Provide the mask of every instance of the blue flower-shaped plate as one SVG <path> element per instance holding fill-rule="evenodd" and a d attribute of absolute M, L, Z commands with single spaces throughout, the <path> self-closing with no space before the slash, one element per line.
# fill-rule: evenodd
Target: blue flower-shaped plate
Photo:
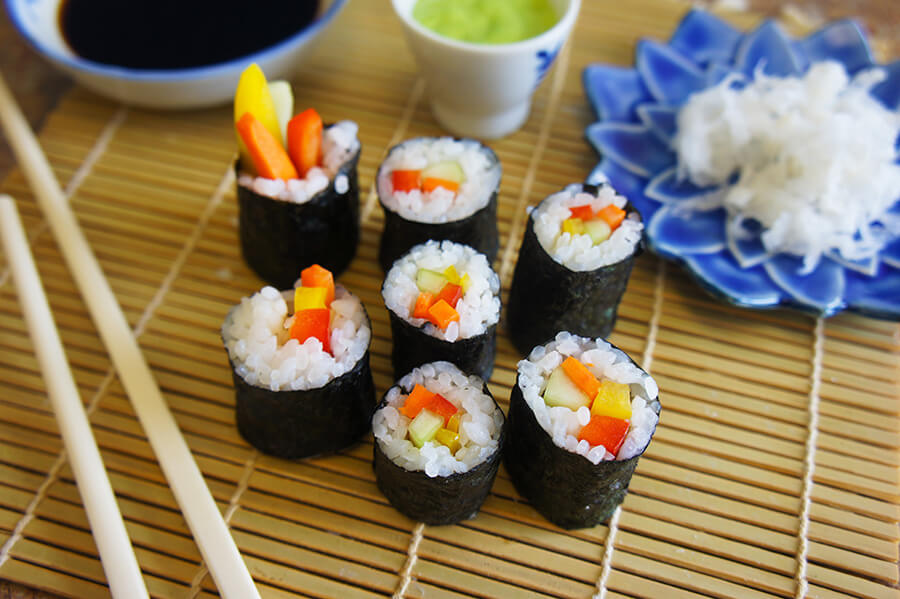
<path fill-rule="evenodd" d="M 753 308 L 789 307 L 826 316 L 848 309 L 879 318 L 900 320 L 900 239 L 895 239 L 872 260 L 852 263 L 835 254 L 825 255 L 811 273 L 801 274 L 802 260 L 789 254 L 767 255 L 758 239 L 734 238 L 726 226 L 726 211 L 690 212 L 676 209 L 679 202 L 709 191 L 677 179 L 671 143 L 677 131 L 676 114 L 690 95 L 718 83 L 733 71 L 750 77 L 760 65 L 768 75 L 787 76 L 802 74 L 814 62 L 833 59 L 843 64 L 850 75 L 875 65 L 865 35 L 853 21 L 837 21 L 802 39 L 790 39 L 773 20 L 746 34 L 704 11 L 694 9 L 685 16 L 667 44 L 644 39 L 638 43 L 634 69 L 601 64 L 588 65 L 582 74 L 587 97 L 601 121 L 587 127 L 586 137 L 603 158 L 587 180 L 591 184 L 606 179 L 636 206 L 646 224 L 645 239 L 650 249 L 662 256 L 682 263 L 709 292 L 733 304 Z M 872 90 L 872 94 L 893 111 L 900 105 L 900 60 L 883 67 L 888 77 Z M 900 197 L 890 211 L 900 216 Z"/>

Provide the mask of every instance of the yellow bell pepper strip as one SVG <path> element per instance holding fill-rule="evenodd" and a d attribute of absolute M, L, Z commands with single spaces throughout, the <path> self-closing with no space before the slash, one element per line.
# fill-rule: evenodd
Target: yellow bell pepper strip
<path fill-rule="evenodd" d="M 601 384 L 593 374 L 577 359 L 569 355 L 563 362 L 561 366 L 568 377 L 590 398 L 595 397 L 600 389 Z"/>
<path fill-rule="evenodd" d="M 335 292 L 333 276 L 331 272 L 317 264 L 315 264 L 301 271 L 301 283 L 303 287 L 321 287 L 326 289 L 325 305 L 329 308 L 335 296 Z"/>
<path fill-rule="evenodd" d="M 294 297 L 294 312 L 298 312 L 308 309 L 317 309 L 326 308 L 325 302 L 327 291 L 324 287 L 296 287 Z"/>
<path fill-rule="evenodd" d="M 460 284 L 460 278 L 456 269 L 454 265 L 450 264 L 442 273 L 449 283 L 452 283 L 458 285 Z"/>
<path fill-rule="evenodd" d="M 593 400 L 591 411 L 592 414 L 603 415 L 626 420 L 631 418 L 632 413 L 631 404 L 631 397 L 629 385 L 618 383 L 605 379 L 600 382 L 598 390 Z"/>
<path fill-rule="evenodd" d="M 445 426 L 445 428 L 453 432 L 459 432 L 460 419 L 460 415 L 457 411 L 457 413 L 450 417 Z"/>
<path fill-rule="evenodd" d="M 617 454 L 623 443 L 627 434 L 629 427 L 629 421 L 600 415 L 592 415 L 589 423 L 582 428 L 578 436 L 579 441 L 584 439 L 592 446 L 598 446 L 602 445 L 607 451 L 613 454 Z"/>
<path fill-rule="evenodd" d="M 451 322 L 458 322 L 460 318 L 459 313 L 444 300 L 439 298 L 428 310 L 431 322 L 444 331 Z"/>
<path fill-rule="evenodd" d="M 408 192 L 420 189 L 420 170 L 396 170 L 392 172 L 392 187 L 394 192 Z"/>
<path fill-rule="evenodd" d="M 563 221 L 562 226 L 562 233 L 568 233 L 571 235 L 579 235 L 584 234 L 584 224 L 582 220 L 577 218 L 570 218 Z"/>
<path fill-rule="evenodd" d="M 256 117 L 251 112 L 245 112 L 236 125 L 237 131 L 244 143 L 255 171 L 259 176 L 271 179 L 281 179 L 285 180 L 296 179 L 298 175 L 285 150 Z"/>
<path fill-rule="evenodd" d="M 310 108 L 296 115 L 289 121 L 287 129 L 287 142 L 288 152 L 296 168 L 301 176 L 305 176 L 310 169 L 322 163 L 322 133 L 323 125 L 321 117 L 314 109 Z"/>
<path fill-rule="evenodd" d="M 459 283 L 463 290 L 463 293 L 466 293 L 471 285 L 471 279 L 468 273 L 464 273 L 461 278 Z"/>
<path fill-rule="evenodd" d="M 330 310 L 326 308 L 320 309 L 309 309 L 294 313 L 294 321 L 290 330 L 290 337 L 298 340 L 301 344 L 311 337 L 316 337 L 322 344 L 324 351 L 330 353 L 330 337 L 329 332 Z"/>
<path fill-rule="evenodd" d="M 442 427 L 435 435 L 434 439 L 443 445 L 447 446 L 451 454 L 455 454 L 461 447 L 458 433 Z"/>
<path fill-rule="evenodd" d="M 625 211 L 613 204 L 610 204 L 596 212 L 596 216 L 609 224 L 611 230 L 614 231 L 621 223 L 624 219 L 626 215 Z"/>
<path fill-rule="evenodd" d="M 242 72 L 235 92 L 234 103 L 234 121 L 236 125 L 246 112 L 250 112 L 269 132 L 279 145 L 283 146 L 283 137 L 279 123 L 276 108 L 263 72 L 257 64 L 253 63 Z M 238 142 L 242 166 L 246 169 L 254 168 L 251 157 L 239 133 Z"/>

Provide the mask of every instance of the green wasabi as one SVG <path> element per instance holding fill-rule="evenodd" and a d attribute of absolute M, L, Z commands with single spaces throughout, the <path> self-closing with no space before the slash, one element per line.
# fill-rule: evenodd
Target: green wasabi
<path fill-rule="evenodd" d="M 425 27 L 443 36 L 466 42 L 485 44 L 500 44 L 516 42 L 534 37 L 550 29 L 559 18 L 549 0 L 417 0 L 413 10 L 413 18 Z"/>

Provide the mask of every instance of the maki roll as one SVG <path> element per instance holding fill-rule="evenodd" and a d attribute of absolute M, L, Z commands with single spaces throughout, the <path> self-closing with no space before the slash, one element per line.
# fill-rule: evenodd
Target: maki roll
<path fill-rule="evenodd" d="M 592 526 L 607 519 L 623 500 L 638 460 L 648 446 L 657 424 L 660 410 L 657 383 L 623 352 L 601 339 L 591 339 L 560 332 L 551 343 L 535 347 L 528 358 L 519 362 L 516 383 L 512 390 L 508 417 L 509 427 L 505 463 L 515 488 L 548 520 L 566 529 Z"/>
<path fill-rule="evenodd" d="M 445 360 L 453 363 L 465 372 L 488 379 L 493 369 L 496 347 L 496 330 L 500 314 L 499 277 L 491 268 L 485 255 L 467 246 L 449 241 L 431 241 L 414 247 L 393 264 L 382 287 L 383 298 L 389 313 L 393 340 L 392 361 L 395 378 L 426 362 Z"/>
<path fill-rule="evenodd" d="M 501 175 L 501 167 L 496 153 L 476 140 L 422 137 L 406 141 L 392 148 L 377 172 L 377 191 L 385 216 L 384 228 L 379 253 L 379 260 L 383 270 L 387 271 L 395 260 L 414 246 L 429 240 L 449 240 L 468 245 L 485 254 L 492 263 L 499 249 L 499 236 L 497 226 L 497 197 Z"/>
<path fill-rule="evenodd" d="M 511 339 L 523 356 L 534 347 L 551 339 L 560 329 L 591 337 L 607 337 L 613 328 L 619 302 L 625 290 L 636 255 L 640 252 L 643 226 L 638 212 L 608 185 L 574 184 L 547 198 L 531 210 L 512 281 L 507 314 L 507 325 Z"/>
<path fill-rule="evenodd" d="M 242 254 L 249 267 L 268 283 L 278 288 L 290 287 L 302 269 L 312 264 L 320 264 L 338 274 L 345 270 L 355 255 L 359 236 L 359 215 L 357 165 L 361 147 L 357 137 L 358 126 L 351 121 L 342 121 L 326 127 L 314 109 L 308 109 L 287 120 L 278 118 L 279 113 L 291 114 L 293 103 L 288 84 L 273 88 L 287 93 L 271 93 L 270 88 L 281 82 L 267 83 L 258 67 L 252 65 L 242 75 L 235 97 L 235 123 L 241 155 L 236 165 L 239 214 L 239 232 Z"/>
<path fill-rule="evenodd" d="M 222 328 L 222 338 L 231 363 L 236 395 L 236 418 L 238 430 L 245 440 L 264 453 L 285 458 L 300 458 L 339 450 L 355 442 L 368 431 L 375 402 L 374 385 L 369 363 L 370 322 L 361 301 L 340 285 L 335 285 L 330 271 L 315 265 L 302 271 L 300 287 L 282 292 L 268 286 L 252 296 L 244 299 L 228 313 Z"/>
<path fill-rule="evenodd" d="M 434 362 L 414 369 L 387 392 L 371 420 L 375 439 L 373 463 L 377 485 L 394 507 L 412 519 L 435 525 L 451 524 L 474 516 L 489 493 L 499 466 L 504 437 L 504 416 L 480 377 L 465 374 L 449 362 Z"/>

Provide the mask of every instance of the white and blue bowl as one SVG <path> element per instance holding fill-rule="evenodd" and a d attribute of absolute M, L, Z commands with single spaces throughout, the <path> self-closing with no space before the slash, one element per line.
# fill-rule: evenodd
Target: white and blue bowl
<path fill-rule="evenodd" d="M 876 65 L 865 37 L 856 22 L 836 21 L 802 39 L 790 39 L 772 20 L 745 34 L 705 11 L 693 10 L 684 17 L 667 44 L 645 39 L 638 43 L 634 68 L 597 64 L 588 66 L 582 75 L 586 94 L 600 121 L 587 127 L 586 137 L 603 158 L 587 182 L 607 179 L 638 208 L 646 225 L 645 240 L 653 252 L 683 264 L 706 290 L 732 304 L 754 308 L 788 307 L 825 316 L 847 309 L 883 319 L 900 320 L 900 238 L 895 239 L 874 258 L 865 262 L 850 262 L 834 254 L 824 257 L 812 273 L 800 274 L 801 258 L 787 254 L 767 255 L 759 239 L 734 239 L 726 226 L 726 211 L 690 212 L 676 209 L 679 202 L 709 191 L 676 179 L 675 172 L 676 157 L 670 146 L 677 131 L 676 114 L 689 95 L 718 83 L 728 74 L 736 71 L 752 78 L 754 69 L 762 63 L 767 74 L 783 76 L 800 75 L 814 62 L 831 59 L 842 63 L 850 75 Z M 888 77 L 872 90 L 873 95 L 892 111 L 900 107 L 900 60 L 883 66 Z M 891 210 L 900 216 L 900 197 Z"/>
<path fill-rule="evenodd" d="M 285 40 L 261 50 L 232 60 L 207 66 L 168 70 L 140 70 L 102 64 L 81 58 L 68 47 L 60 32 L 58 12 L 62 0 L 6 0 L 5 5 L 11 21 L 29 44 L 52 64 L 86 87 L 102 95 L 127 104 L 157 109 L 190 109 L 223 104 L 231 100 L 241 72 L 250 63 L 257 62 L 270 79 L 289 78 L 312 48 L 314 42 L 333 22 L 347 0 L 321 0 L 317 19 Z"/>

